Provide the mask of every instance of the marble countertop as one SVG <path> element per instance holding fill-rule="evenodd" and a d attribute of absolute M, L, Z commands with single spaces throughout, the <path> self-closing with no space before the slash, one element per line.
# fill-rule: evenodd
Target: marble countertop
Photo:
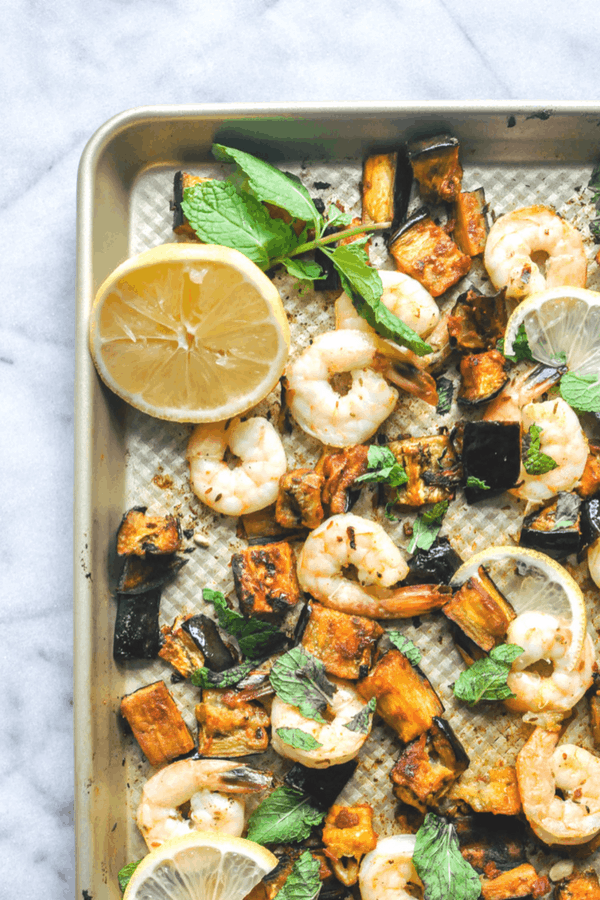
<path fill-rule="evenodd" d="M 307 100 L 382 101 L 471 99 L 600 100 L 600 53 L 593 23 L 597 16 L 596 0 L 575 0 L 567 6 L 557 0 L 484 4 L 471 0 L 424 0 L 414 3 L 386 0 L 230 0 L 215 2 L 123 0 L 61 0 L 46 4 L 6 0 L 0 65 L 3 86 L 0 284 L 4 298 L 0 310 L 1 455 L 4 530 L 0 554 L 0 618 L 4 631 L 0 654 L 0 797 L 4 811 L 0 835 L 0 855 L 4 861 L 0 897 L 28 900 L 70 898 L 75 894 L 72 744 L 72 522 L 76 195 L 77 164 L 87 140 L 108 118 L 125 109 L 150 104 Z"/>

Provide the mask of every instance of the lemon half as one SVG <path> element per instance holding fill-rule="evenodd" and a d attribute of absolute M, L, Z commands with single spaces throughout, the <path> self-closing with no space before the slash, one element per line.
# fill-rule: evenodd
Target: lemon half
<path fill-rule="evenodd" d="M 149 250 L 122 263 L 105 281 L 97 292 L 90 318 L 90 350 L 99 375 L 111 390 L 135 407 L 157 418 L 189 422 L 214 422 L 238 415 L 253 407 L 271 391 L 282 374 L 288 357 L 290 334 L 283 305 L 276 287 L 255 264 L 238 251 L 219 246 L 169 243 Z"/>

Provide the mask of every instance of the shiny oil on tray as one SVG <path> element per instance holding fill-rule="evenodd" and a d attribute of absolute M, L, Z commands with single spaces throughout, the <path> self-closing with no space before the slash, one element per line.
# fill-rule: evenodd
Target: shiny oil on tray
<path fill-rule="evenodd" d="M 122 114 L 106 124 L 90 141 L 81 162 L 79 186 L 77 417 L 75 535 L 75 713 L 78 862 L 78 896 L 119 897 L 117 870 L 147 852 L 134 820 L 141 785 L 153 771 L 118 716 L 121 697 L 143 685 L 164 678 L 193 734 L 198 691 L 186 683 L 171 683 L 172 670 L 163 660 L 115 664 L 112 658 L 116 531 L 123 512 L 133 505 L 147 505 L 150 512 L 179 514 L 183 528 L 204 533 L 209 547 L 195 546 L 177 579 L 162 592 L 161 623 L 171 623 L 179 612 L 212 612 L 202 600 L 202 587 L 232 591 L 231 554 L 247 545 L 236 534 L 236 520 L 211 512 L 190 491 L 185 453 L 190 427 L 153 419 L 122 403 L 99 383 L 87 352 L 87 314 L 97 287 L 119 262 L 148 248 L 173 240 L 171 206 L 173 174 L 181 168 L 194 174 L 222 177 L 230 170 L 209 155 L 212 141 L 238 146 L 300 176 L 312 196 L 359 215 L 362 160 L 369 153 L 392 150 L 409 137 L 449 130 L 460 138 L 464 191 L 483 187 L 493 217 L 522 205 L 549 204 L 583 232 L 589 259 L 588 287 L 598 289 L 600 282 L 587 227 L 591 211 L 586 187 L 599 150 L 600 112 L 592 108 L 476 105 L 326 107 L 298 106 L 147 108 Z M 511 766 L 530 728 L 499 705 L 472 711 L 456 701 L 450 688 L 464 666 L 440 615 L 397 623 L 423 652 L 421 665 L 445 705 L 445 714 L 471 757 L 471 776 L 499 762 Z M 467 508 L 460 490 L 441 528 L 465 561 L 475 551 L 516 540 L 526 506 L 508 495 Z M 359 757 L 360 766 L 341 796 L 345 803 L 368 802 L 376 809 L 374 826 L 381 836 L 393 832 L 395 803 L 388 775 L 399 751 L 396 735 L 382 723 L 374 728 Z M 289 316 L 293 352 L 306 346 L 313 335 L 334 327 L 333 304 L 316 292 L 297 291 L 288 275 L 274 278 Z M 456 406 L 442 418 L 429 405 L 404 395 L 381 430 L 386 436 L 430 434 L 457 421 Z M 314 465 L 322 446 L 295 426 L 282 434 L 289 468 Z M 415 517 L 401 514 L 399 523 L 387 522 L 371 491 L 364 491 L 353 512 L 381 522 L 400 548 L 409 544 L 402 525 Z M 591 749 L 585 701 L 568 726 L 565 738 Z M 470 274 L 444 297 L 450 305 L 469 283 L 483 290 L 489 284 L 480 258 L 475 260 Z M 568 568 L 586 592 L 591 625 L 600 625 L 586 568 L 570 558 Z M 251 765 L 283 773 L 291 764 L 272 751 L 246 759 Z M 373 240 L 370 259 L 378 267 L 393 268 L 380 236 Z M 277 421 L 281 399 L 278 387 L 256 409 Z M 452 367 L 445 375 L 457 383 L 458 373 Z"/>

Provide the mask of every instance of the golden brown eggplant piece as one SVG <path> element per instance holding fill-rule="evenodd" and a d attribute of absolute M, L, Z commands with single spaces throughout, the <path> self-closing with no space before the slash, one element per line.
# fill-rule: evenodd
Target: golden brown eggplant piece
<path fill-rule="evenodd" d="M 162 680 L 146 686 L 122 698 L 120 707 L 122 715 L 126 718 L 140 747 L 152 766 L 160 766 L 194 749 L 194 742 L 177 707 L 164 682 Z"/>
<path fill-rule="evenodd" d="M 351 501 L 349 495 L 357 478 L 367 472 L 368 445 L 357 445 L 326 454 L 318 461 L 317 470 L 322 474 L 323 480 L 322 498 L 331 515 L 347 513 L 351 506 Z"/>
<path fill-rule="evenodd" d="M 435 716 L 429 730 L 404 748 L 390 774 L 393 785 L 394 794 L 402 801 L 423 812 L 428 808 L 436 808 L 441 797 L 445 795 L 454 783 L 469 765 L 469 758 L 447 721 Z"/>
<path fill-rule="evenodd" d="M 484 252 L 488 232 L 487 221 L 485 210 L 486 204 L 483 187 L 473 191 L 458 193 L 454 209 L 455 221 L 453 232 L 454 239 L 461 250 L 472 258 Z"/>
<path fill-rule="evenodd" d="M 424 200 L 452 202 L 459 196 L 463 172 L 459 160 L 459 140 L 451 135 L 442 134 L 434 136 L 407 142 L 407 151 L 415 179 L 418 181 L 421 195 Z"/>
<path fill-rule="evenodd" d="M 280 477 L 278 498 L 276 503 L 275 518 L 282 527 L 290 529 L 301 527 L 313 529 L 320 525 L 324 517 L 321 495 L 323 484 L 323 478 L 318 472 L 309 468 L 300 468 L 288 472 Z"/>
<path fill-rule="evenodd" d="M 474 812 L 512 816 L 519 815 L 521 811 L 521 802 L 518 787 L 515 768 L 506 766 L 496 766 L 483 775 L 472 778 L 462 779 L 452 787 L 449 797 L 454 800 L 459 800 L 469 805 Z"/>
<path fill-rule="evenodd" d="M 554 900 L 600 900 L 600 885 L 597 874 L 593 869 L 583 872 L 575 872 L 566 878 L 557 883 L 555 887 Z"/>
<path fill-rule="evenodd" d="M 235 587 L 241 610 L 245 615 L 273 619 L 280 618 L 299 601 L 301 595 L 296 573 L 296 562 L 294 552 L 290 544 L 282 542 L 266 546 L 249 548 L 232 556 L 232 569 Z"/>
<path fill-rule="evenodd" d="M 584 499 L 589 499 L 600 490 L 600 445 L 589 442 L 589 452 L 585 467 L 579 483 L 575 489 L 576 493 Z"/>
<path fill-rule="evenodd" d="M 365 854 L 375 849 L 377 842 L 377 836 L 372 828 L 373 808 L 367 804 L 348 807 L 336 804 L 331 807 L 325 820 L 322 837 L 326 855 L 330 860 L 336 876 L 344 885 L 349 886 L 357 882 L 360 861 Z"/>
<path fill-rule="evenodd" d="M 299 624 L 303 630 L 301 643 L 305 650 L 320 660 L 324 664 L 326 672 L 337 677 L 347 679 L 357 679 L 366 675 L 372 664 L 376 643 L 385 631 L 376 621 L 360 616 L 353 616 L 325 607 L 318 603 L 312 601 L 304 610 Z"/>
<path fill-rule="evenodd" d="M 303 526 L 295 526 L 291 528 L 280 524 L 276 518 L 276 502 L 261 510 L 241 516 L 238 521 L 237 536 L 241 539 L 246 540 L 250 546 L 263 545 L 304 538 L 306 533 Z"/>
<path fill-rule="evenodd" d="M 408 477 L 408 482 L 395 491 L 396 502 L 402 506 L 417 507 L 427 503 L 433 503 L 454 498 L 456 488 L 462 479 L 462 469 L 450 437 L 445 434 L 411 438 L 390 442 L 389 447 L 399 463 L 405 470 Z"/>
<path fill-rule="evenodd" d="M 464 406 L 473 407 L 481 406 L 495 398 L 505 386 L 509 379 L 507 372 L 508 368 L 508 361 L 498 350 L 494 349 L 489 351 L 464 356 L 460 363 L 460 372 L 462 380 L 457 399 L 458 403 Z"/>
<path fill-rule="evenodd" d="M 398 270 L 416 279 L 430 292 L 433 297 L 438 297 L 455 284 L 468 273 L 471 267 L 471 258 L 462 252 L 448 234 L 427 215 L 422 217 L 415 215 L 390 238 L 389 250 Z"/>
<path fill-rule="evenodd" d="M 398 157 L 398 152 L 374 155 L 367 158 L 364 162 L 362 184 L 362 224 L 393 222 L 395 216 L 394 207 L 394 190 Z"/>
<path fill-rule="evenodd" d="M 202 702 L 195 707 L 195 715 L 199 724 L 198 739 L 198 751 L 200 755 L 211 757 L 237 757 L 265 751 L 269 741 L 267 732 L 270 722 L 269 716 L 261 704 L 255 701 L 240 701 L 234 696 L 235 692 L 219 689 L 205 689 L 202 694 Z"/>
<path fill-rule="evenodd" d="M 516 618 L 516 613 L 510 602 L 502 595 L 482 565 L 477 574 L 464 583 L 454 596 L 442 609 L 445 616 L 458 627 L 460 633 L 456 636 L 457 642 L 473 660 L 478 658 L 503 642 L 510 622 Z"/>
<path fill-rule="evenodd" d="M 448 319 L 448 329 L 450 344 L 460 350 L 469 352 L 490 350 L 495 348 L 498 340 L 504 336 L 508 319 L 506 302 L 504 292 L 488 297 L 471 288 L 459 296 Z"/>
<path fill-rule="evenodd" d="M 576 493 L 559 492 L 558 497 L 542 508 L 534 511 L 524 518 L 519 540 L 521 546 L 530 547 L 558 560 L 579 552 L 583 543 L 581 520 L 581 511 L 582 501 Z"/>
<path fill-rule="evenodd" d="M 427 678 L 418 668 L 412 666 L 408 659 L 398 650 L 390 650 L 378 662 L 370 674 L 358 684 L 359 693 L 368 701 L 374 696 L 377 701 L 377 711 L 388 725 L 398 733 L 402 741 L 408 743 L 428 730 L 432 725 L 434 716 L 441 716 L 444 710 L 441 702 Z"/>
<path fill-rule="evenodd" d="M 205 657 L 188 633 L 183 630 L 181 626 L 186 619 L 192 617 L 191 616 L 177 616 L 171 626 L 166 625 L 162 626 L 161 631 L 163 638 L 163 643 L 158 655 L 173 666 L 184 678 L 189 678 L 194 670 L 204 666 Z"/>
<path fill-rule="evenodd" d="M 548 893 L 551 888 L 551 882 L 544 876 L 540 876 L 531 864 L 527 863 L 513 869 L 502 873 L 490 878 L 482 878 L 482 900 L 515 900 L 526 897 L 538 898 Z"/>
<path fill-rule="evenodd" d="M 178 520 L 172 515 L 163 516 L 147 515 L 145 507 L 134 507 L 126 513 L 120 525 L 117 537 L 117 552 L 119 556 L 154 554 L 172 554 L 181 548 L 181 532 Z"/>

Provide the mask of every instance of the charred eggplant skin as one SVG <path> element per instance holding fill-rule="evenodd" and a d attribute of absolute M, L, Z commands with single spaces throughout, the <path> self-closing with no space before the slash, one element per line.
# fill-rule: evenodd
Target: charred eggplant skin
<path fill-rule="evenodd" d="M 488 489 L 471 486 L 465 486 L 466 502 L 471 504 L 483 499 L 489 499 L 515 486 L 519 478 L 521 459 L 521 439 L 519 423 L 486 421 L 465 422 L 462 447 L 462 459 L 465 481 L 471 476 L 486 483 Z"/>
<path fill-rule="evenodd" d="M 464 356 L 460 364 L 460 370 L 462 381 L 457 398 L 458 403 L 466 407 L 474 408 L 486 404 L 496 397 L 506 385 L 509 379 L 507 374 L 508 364 L 507 359 L 497 350 L 493 349 L 488 351 Z"/>
<path fill-rule="evenodd" d="M 419 549 L 408 561 L 410 572 L 409 579 L 415 583 L 432 584 L 449 584 L 454 574 L 463 562 L 451 546 L 447 537 L 437 538 L 428 550 Z"/>
<path fill-rule="evenodd" d="M 220 672 L 232 667 L 236 661 L 220 636 L 215 622 L 207 616 L 199 614 L 182 622 L 182 628 L 190 637 L 205 657 L 205 665 L 213 671 Z"/>
<path fill-rule="evenodd" d="M 302 793 L 307 794 L 318 808 L 324 811 L 329 809 L 346 784 L 354 774 L 358 764 L 354 759 L 342 764 L 333 766 L 322 770 L 308 768 L 299 763 L 294 764 L 283 779 L 286 785 Z"/>
<path fill-rule="evenodd" d="M 581 530 L 581 499 L 574 493 L 561 492 L 556 500 L 547 505 L 540 510 L 536 510 L 525 517 L 522 528 L 519 542 L 521 546 L 537 550 L 557 560 L 563 559 L 580 551 L 583 541 Z M 557 528 L 555 524 L 565 520 L 573 520 L 573 524 Z"/>
<path fill-rule="evenodd" d="M 135 659 L 152 659 L 157 657 L 160 646 L 159 611 L 161 592 L 161 588 L 142 594 L 129 595 L 121 594 L 117 595 L 118 602 L 113 645 L 113 655 L 116 661 L 121 661 Z"/>
<path fill-rule="evenodd" d="M 419 183 L 422 196 L 427 200 L 439 200 L 449 202 L 454 201 L 460 192 L 462 176 L 462 168 L 458 160 L 459 148 L 459 142 L 457 138 L 448 134 L 439 134 L 434 136 L 411 140 L 407 144 L 407 153 L 413 169 L 414 176 Z"/>
<path fill-rule="evenodd" d="M 600 492 L 590 499 L 585 501 L 582 505 L 581 525 L 583 546 L 586 546 L 594 542 L 600 535 Z"/>

